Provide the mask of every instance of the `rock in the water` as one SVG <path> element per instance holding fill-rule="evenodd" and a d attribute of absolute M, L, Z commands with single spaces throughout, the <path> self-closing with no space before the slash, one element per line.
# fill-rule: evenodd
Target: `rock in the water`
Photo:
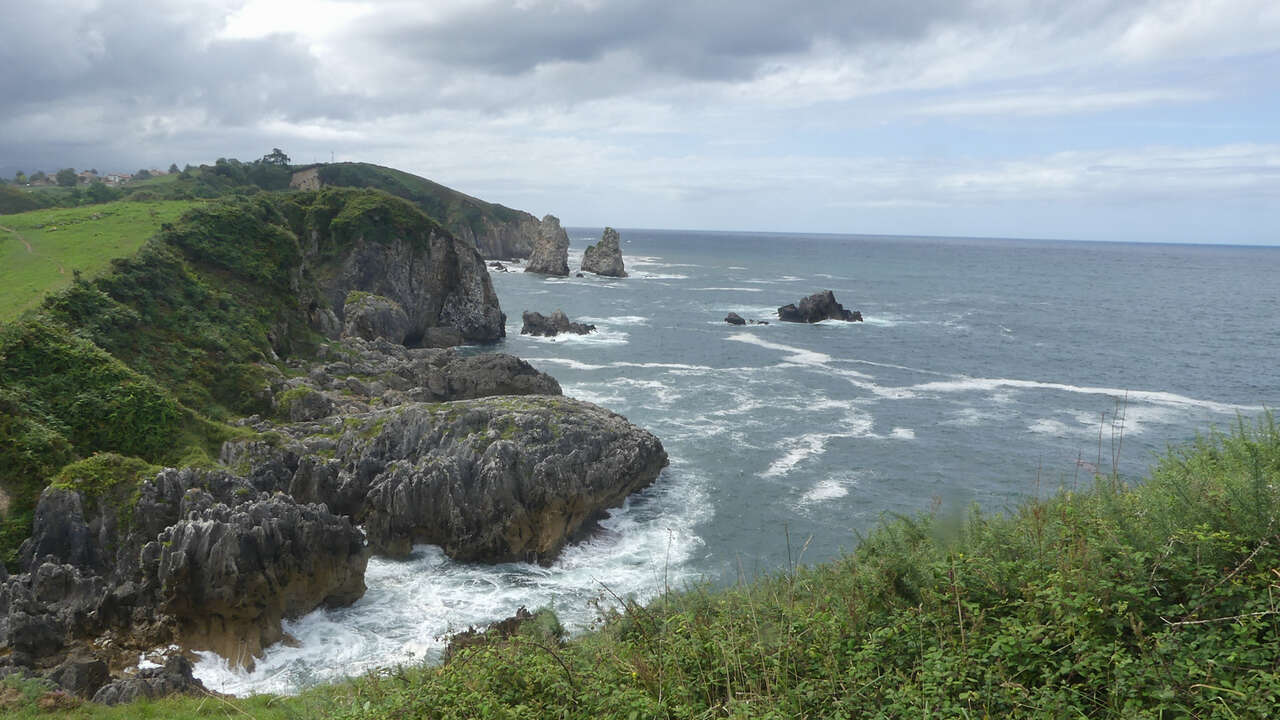
<path fill-rule="evenodd" d="M 610 227 L 606 227 L 599 243 L 586 247 L 581 266 L 581 270 L 604 276 L 617 277 L 627 277 L 625 270 L 617 231 Z"/>
<path fill-rule="evenodd" d="M 492 270 L 500 272 L 509 272 L 508 268 L 500 262 L 494 261 L 489 263 L 488 267 Z"/>
<path fill-rule="evenodd" d="M 567 259 L 569 240 L 567 233 L 561 226 L 559 219 L 552 215 L 547 215 L 543 218 L 537 238 L 524 271 L 557 276 L 569 276 L 569 270 Z"/>
<path fill-rule="evenodd" d="M 814 323 L 829 319 L 861 322 L 863 318 L 860 312 L 847 310 L 840 303 L 836 301 L 832 290 L 826 290 L 809 296 L 801 300 L 798 304 L 790 304 L 780 307 L 777 312 L 780 320 L 790 322 Z"/>
<path fill-rule="evenodd" d="M 393 343 L 402 344 L 409 333 L 410 323 L 408 315 L 398 303 L 386 297 L 357 291 L 353 291 L 346 297 L 343 309 L 345 321 L 342 333 L 343 337 L 359 337 L 366 340 L 384 339 Z"/>
<path fill-rule="evenodd" d="M 594 325 L 571 322 L 562 310 L 557 309 L 548 317 L 536 312 L 526 311 L 522 314 L 523 323 L 521 334 L 552 337 L 562 333 L 570 333 L 584 335 L 597 330 Z"/>
<path fill-rule="evenodd" d="M 730 312 L 725 318 L 725 322 L 732 325 L 746 325 L 746 320 L 734 312 Z"/>

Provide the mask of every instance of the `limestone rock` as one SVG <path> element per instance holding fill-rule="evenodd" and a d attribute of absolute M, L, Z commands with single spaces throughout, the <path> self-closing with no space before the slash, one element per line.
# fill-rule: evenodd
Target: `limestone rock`
<path fill-rule="evenodd" d="M 342 333 L 343 337 L 359 337 L 366 340 L 384 339 L 393 343 L 402 344 L 409 332 L 410 322 L 407 314 L 401 306 L 393 300 L 375 294 L 352 292 L 346 299 L 343 310 L 345 323 Z"/>
<path fill-rule="evenodd" d="M 525 271 L 556 276 L 569 276 L 567 257 L 569 242 L 568 236 L 561 226 L 559 219 L 552 215 L 546 215 L 541 222 L 537 240 L 533 245 Z"/>
<path fill-rule="evenodd" d="M 521 330 L 521 334 L 552 337 L 562 333 L 570 333 L 584 335 L 596 330 L 595 326 L 570 321 L 562 310 L 558 309 L 549 316 L 544 316 L 538 312 L 526 311 L 522 314 L 523 325 Z"/>
<path fill-rule="evenodd" d="M 413 346 L 435 328 L 450 328 L 458 341 L 489 342 L 505 336 L 505 320 L 483 259 L 474 247 L 456 238 L 437 226 L 427 229 L 428 219 L 422 218 L 422 228 L 388 228 L 385 220 L 369 226 L 376 229 L 347 238 L 338 258 L 325 263 L 333 268 L 319 274 L 319 290 L 331 308 L 342 308 L 352 290 L 383 296 L 399 305 L 407 315 L 408 325 L 404 342 Z"/>
<path fill-rule="evenodd" d="M 142 669 L 135 676 L 116 680 L 99 689 L 92 697 L 93 702 L 104 705 L 113 705 L 129 703 L 141 699 L 158 699 L 181 694 L 209 694 L 200 681 L 194 678 L 192 664 L 180 655 L 173 655 L 168 658 L 162 667 Z"/>
<path fill-rule="evenodd" d="M 321 506 L 300 504 L 282 494 L 230 507 L 201 490 L 191 489 L 182 500 L 186 517 L 168 528 L 143 548 L 144 589 L 154 587 L 159 611 L 178 620 L 181 643 L 187 649 L 213 650 L 236 665 L 250 665 L 263 648 L 282 639 L 281 620 L 295 618 L 316 608 L 346 606 L 363 595 L 365 588 L 363 577 L 367 559 L 362 535 L 347 518 L 334 516 Z"/>
<path fill-rule="evenodd" d="M 617 277 L 627 277 L 625 270 L 617 231 L 610 227 L 606 227 L 599 243 L 586 247 L 581 266 L 581 270 L 604 276 Z"/>
<path fill-rule="evenodd" d="M 591 527 L 605 509 L 621 504 L 627 495 L 652 483 L 668 460 L 658 439 L 615 414 L 591 404 L 555 396 L 528 395 L 485 398 L 439 404 L 410 403 L 349 418 L 337 426 L 296 425 L 277 428 L 294 439 L 281 448 L 258 445 L 235 452 L 237 461 L 253 466 L 248 475 L 287 484 L 293 497 L 325 504 L 362 522 L 375 552 L 406 554 L 414 543 L 436 543 L 455 559 L 478 561 L 551 560 L 569 542 Z M 318 458 L 306 449 L 315 442 L 330 442 L 331 459 Z M 328 433 L 341 432 L 335 442 Z"/>
<path fill-rule="evenodd" d="M 826 290 L 809 296 L 801 300 L 798 304 L 790 304 L 780 307 L 777 312 L 780 320 L 788 322 L 795 322 L 814 323 L 829 319 L 861 322 L 863 318 L 860 312 L 847 310 L 840 303 L 836 301 L 832 290 Z"/>
<path fill-rule="evenodd" d="M 730 312 L 725 318 L 725 322 L 732 325 L 737 325 L 741 326 L 746 324 L 746 320 L 734 312 Z"/>

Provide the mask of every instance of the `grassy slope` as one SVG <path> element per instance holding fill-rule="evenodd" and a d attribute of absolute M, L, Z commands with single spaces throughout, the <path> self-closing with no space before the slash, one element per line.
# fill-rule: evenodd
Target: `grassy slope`
<path fill-rule="evenodd" d="M 529 630 L 516 639 L 465 650 L 449 665 L 394 670 L 311 690 L 296 698 L 176 699 L 111 709 L 87 705 L 64 714 L 64 718 L 170 717 L 335 718 L 745 718 L 977 717 L 1097 718 L 1270 718 L 1280 703 L 1280 535 L 1275 521 L 1280 505 L 1280 429 L 1269 415 L 1258 424 L 1169 451 L 1143 484 L 1130 489 L 1103 478 L 1090 490 L 1026 503 L 1012 516 L 985 516 L 975 511 L 958 527 L 925 519 L 889 519 L 840 560 L 725 590 L 692 589 L 613 614 L 601 629 L 565 643 L 543 630 Z M 13 717 L 36 717 L 29 704 Z"/>
<path fill-rule="evenodd" d="M 393 236 L 424 244 L 440 226 L 404 201 L 374 190 L 328 189 L 320 192 L 237 196 L 198 205 L 159 232 L 131 257 L 117 258 L 94 280 L 83 279 L 47 296 L 39 309 L 0 327 L 0 484 L 11 503 L 0 533 L 0 561 L 15 570 L 19 543 L 29 534 L 35 502 L 48 479 L 68 463 L 105 451 L 151 463 L 177 466 L 214 463 L 222 440 L 245 431 L 221 423 L 271 409 L 262 363 L 273 357 L 305 353 L 322 340 L 310 330 L 306 307 L 317 294 L 313 277 L 301 272 L 299 235 L 316 238 L 317 252 L 312 269 L 321 273 L 357 235 L 372 240 Z"/>
<path fill-rule="evenodd" d="M 171 223 L 195 204 L 189 201 L 145 202 L 116 201 L 112 203 L 71 208 L 49 208 L 0 217 L 0 257 L 0 323 L 12 320 L 22 312 L 37 306 L 46 294 L 70 286 L 74 270 L 79 270 L 85 278 L 95 277 L 107 268 L 111 259 L 131 255 L 165 223 Z"/>
<path fill-rule="evenodd" d="M 527 214 L 501 205 L 483 201 L 421 177 L 395 169 L 364 163 L 338 163 L 318 166 L 320 176 L 325 185 L 352 187 L 367 187 L 379 189 L 408 200 L 456 234 L 462 234 L 463 227 L 478 235 L 485 229 L 483 223 L 485 216 L 499 223 L 518 223 Z"/>

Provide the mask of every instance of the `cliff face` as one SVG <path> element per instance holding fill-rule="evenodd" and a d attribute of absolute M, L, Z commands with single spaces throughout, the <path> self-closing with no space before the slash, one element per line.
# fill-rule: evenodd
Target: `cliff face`
<path fill-rule="evenodd" d="M 537 237 L 540 221 L 531 214 L 484 201 L 423 178 L 394 169 L 363 163 L 337 163 L 306 168 L 295 173 L 290 187 L 301 189 L 317 189 L 324 187 L 376 188 L 405 199 L 444 226 L 451 234 L 475 247 L 487 259 L 527 258 Z"/>

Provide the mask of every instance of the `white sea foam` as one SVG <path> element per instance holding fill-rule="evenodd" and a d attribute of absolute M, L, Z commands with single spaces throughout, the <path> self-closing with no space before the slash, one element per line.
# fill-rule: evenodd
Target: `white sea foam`
<path fill-rule="evenodd" d="M 531 364 L 537 363 L 560 364 L 576 370 L 598 370 L 609 366 L 606 365 L 592 364 L 586 363 L 570 358 L 535 357 L 525 358 Z"/>
<path fill-rule="evenodd" d="M 757 288 L 731 287 L 700 287 L 698 288 L 691 288 L 691 290 L 700 291 L 724 291 L 743 292 L 758 293 L 763 292 L 763 289 Z"/>
<path fill-rule="evenodd" d="M 1063 422 L 1052 419 L 1039 419 L 1028 426 L 1028 430 L 1034 433 L 1059 437 L 1066 437 L 1070 434 L 1070 430 Z"/>
<path fill-rule="evenodd" d="M 614 325 L 649 325 L 649 318 L 642 316 L 628 315 L 620 316 L 598 317 L 582 316 L 578 318 L 578 322 L 611 326 Z"/>
<path fill-rule="evenodd" d="M 889 437 L 894 439 L 909 440 L 915 439 L 915 432 L 912 428 L 894 427 L 891 431 Z"/>
<path fill-rule="evenodd" d="M 818 482 L 801 496 L 798 504 L 802 506 L 847 496 L 849 491 L 844 482 L 836 478 L 826 478 Z"/>
<path fill-rule="evenodd" d="M 604 532 L 568 548 L 550 568 L 520 563 L 489 566 L 454 563 L 435 546 L 418 546 L 408 560 L 371 559 L 366 576 L 367 594 L 349 608 L 318 611 L 283 625 L 299 646 L 273 645 L 251 673 L 230 668 L 224 660 L 210 653 L 201 653 L 194 672 L 211 690 L 239 695 L 264 692 L 293 693 L 311 685 L 390 665 L 438 659 L 446 642 L 444 635 L 507 617 L 519 607 L 552 607 L 570 632 L 581 631 L 598 617 L 597 605 L 611 606 L 615 595 L 645 601 L 667 587 L 677 587 L 693 577 L 686 565 L 702 544 L 696 528 L 713 513 L 701 480 L 676 458 L 657 485 L 631 498 L 601 523 Z"/>
<path fill-rule="evenodd" d="M 826 450 L 827 445 L 831 440 L 873 436 L 871 432 L 873 421 L 871 417 L 854 409 L 839 422 L 842 432 L 826 433 L 813 433 L 785 440 L 778 446 L 787 448 L 782 456 L 770 464 L 768 468 L 759 474 L 762 478 L 770 478 L 788 475 L 796 466 L 809 459 L 823 454 Z"/>
<path fill-rule="evenodd" d="M 728 340 L 750 344 L 757 346 L 789 353 L 785 360 L 792 363 L 807 365 L 825 365 L 833 361 L 831 356 L 819 352 L 773 342 L 745 333 L 736 333 L 725 338 Z"/>
<path fill-rule="evenodd" d="M 629 272 L 630 277 L 640 279 L 663 280 L 670 280 L 687 279 L 689 275 L 676 273 L 667 273 L 651 272 L 640 270 Z"/>
<path fill-rule="evenodd" d="M 555 343 L 575 345 L 624 345 L 628 343 L 629 333 L 617 330 L 597 329 L 596 331 L 583 335 L 571 333 L 562 333 L 553 337 L 548 337 L 528 335 L 521 335 L 520 338 L 539 343 Z"/>
<path fill-rule="evenodd" d="M 611 368 L 638 368 L 665 369 L 689 373 L 700 373 L 716 371 L 716 369 L 709 366 L 680 363 L 618 361 L 605 364 L 593 364 L 585 363 L 569 358 L 539 357 L 530 357 L 525 359 L 531 363 L 539 362 L 565 365 L 573 369 L 582 370 L 597 370 Z"/>
<path fill-rule="evenodd" d="M 1199 408 L 1222 414 L 1234 414 L 1240 412 L 1259 412 L 1264 409 L 1260 406 L 1237 405 L 1197 399 L 1169 392 L 1159 391 L 1128 390 L 1119 388 L 1080 386 L 1060 383 L 998 378 L 959 377 L 953 380 L 937 381 L 911 386 L 913 391 L 948 393 L 956 392 L 991 391 L 1008 388 L 1050 390 L 1083 394 L 1108 396 L 1116 399 L 1190 408 Z"/>
<path fill-rule="evenodd" d="M 626 398 L 621 395 L 607 393 L 608 385 L 604 383 L 577 383 L 562 385 L 562 391 L 566 396 L 578 399 L 615 410 L 621 409 L 626 403 Z"/>

